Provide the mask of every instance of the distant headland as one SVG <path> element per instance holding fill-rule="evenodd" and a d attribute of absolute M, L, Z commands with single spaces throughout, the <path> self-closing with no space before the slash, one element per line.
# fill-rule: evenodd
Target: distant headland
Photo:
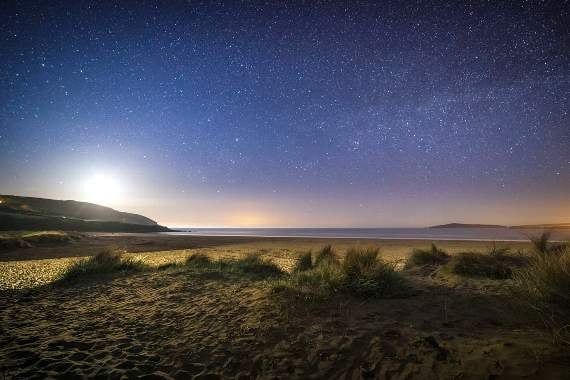
<path fill-rule="evenodd" d="M 539 224 L 529 225 L 517 225 L 511 226 L 488 224 L 476 224 L 454 223 L 450 223 L 446 224 L 438 225 L 427 227 L 432 229 L 441 228 L 500 228 L 523 229 L 570 229 L 570 223 Z"/>
<path fill-rule="evenodd" d="M 58 200 L 42 198 L 26 197 L 11 195 L 0 195 L 0 230 L 6 231 L 27 230 L 31 231 L 46 230 L 54 230 L 92 232 L 168 232 L 169 228 L 159 225 L 156 221 L 141 215 L 118 211 L 111 208 L 90 203 L 68 200 Z"/>

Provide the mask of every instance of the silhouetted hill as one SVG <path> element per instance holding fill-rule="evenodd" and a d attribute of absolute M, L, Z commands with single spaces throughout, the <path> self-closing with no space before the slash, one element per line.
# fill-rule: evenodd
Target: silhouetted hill
<path fill-rule="evenodd" d="M 448 224 L 439 225 L 433 226 L 428 227 L 431 228 L 506 228 L 508 227 L 500 225 L 484 224 L 472 224 L 454 223 L 450 223 Z"/>
<path fill-rule="evenodd" d="M 570 223 L 541 224 L 529 225 L 521 225 L 509 226 L 486 224 L 474 224 L 452 223 L 447 224 L 439 225 L 427 227 L 430 228 L 500 228 L 523 229 L 570 229 Z"/>
<path fill-rule="evenodd" d="M 8 195 L 0 195 L 0 230 L 59 230 L 125 232 L 147 232 L 168 231 L 169 229 L 159 225 L 153 220 L 141 215 L 122 212 L 106 207 L 90 203 L 67 200 L 58 200 Z"/>

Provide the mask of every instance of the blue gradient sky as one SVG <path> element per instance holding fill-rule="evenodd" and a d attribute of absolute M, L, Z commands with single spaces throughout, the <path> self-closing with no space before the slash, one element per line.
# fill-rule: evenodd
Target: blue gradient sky
<path fill-rule="evenodd" d="M 508 224 L 570 222 L 570 121 L 568 115 L 570 86 L 569 5 L 564 1 L 546 3 L 529 1 L 522 5 L 422 1 L 365 3 L 277 2 L 119 2 L 67 2 L 7 1 L 0 13 L 0 193 L 93 201 L 145 215 L 171 226 L 338 226 L 345 227 L 420 226 L 453 221 Z M 92 179 L 100 175 L 112 179 L 119 193 L 97 198 Z"/>

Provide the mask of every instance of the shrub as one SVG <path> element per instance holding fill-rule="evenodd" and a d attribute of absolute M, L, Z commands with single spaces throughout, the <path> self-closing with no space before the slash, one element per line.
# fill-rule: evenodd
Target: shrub
<path fill-rule="evenodd" d="M 296 272 L 300 272 L 309 270 L 313 268 L 312 259 L 312 254 L 311 250 L 308 251 L 301 254 L 300 254 L 298 258 L 295 266 L 293 270 L 294 274 Z"/>
<path fill-rule="evenodd" d="M 115 250 L 108 249 L 103 251 L 92 257 L 78 261 L 67 269 L 61 277 L 60 281 L 65 282 L 76 281 L 82 278 L 92 278 L 98 276 L 116 273 L 139 272 L 149 269 L 148 265 L 144 264 L 142 261 L 127 257 L 123 257 L 121 253 Z"/>
<path fill-rule="evenodd" d="M 416 266 L 430 265 L 435 264 L 444 264 L 449 260 L 450 256 L 445 252 L 432 243 L 431 248 L 429 249 L 415 249 L 406 261 L 406 267 L 409 268 Z"/>
<path fill-rule="evenodd" d="M 335 265 L 339 264 L 339 261 L 331 245 L 328 245 L 324 247 L 317 253 L 315 261 L 314 266 L 319 266 L 325 264 L 330 264 Z"/>

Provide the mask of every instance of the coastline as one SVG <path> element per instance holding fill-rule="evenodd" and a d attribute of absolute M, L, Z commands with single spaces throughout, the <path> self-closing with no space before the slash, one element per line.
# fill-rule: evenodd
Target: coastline
<path fill-rule="evenodd" d="M 382 237 L 358 236 L 339 236 L 335 235 L 331 236 L 305 235 L 301 236 L 279 235 L 240 234 L 183 234 L 182 236 L 213 237 L 240 237 L 263 238 L 272 239 L 270 238 L 291 239 L 320 239 L 324 240 L 337 239 L 350 239 L 378 241 L 393 240 L 403 240 L 401 241 L 412 240 L 430 242 L 463 242 L 463 241 L 470 242 L 527 242 L 529 239 L 510 239 L 472 238 L 456 238 L 458 237 L 440 238 L 432 239 L 424 237 Z M 162 232 L 159 234 L 165 234 L 177 236 L 180 236 L 179 234 L 170 232 Z M 565 240 L 550 240 L 553 242 L 562 242 Z"/>

